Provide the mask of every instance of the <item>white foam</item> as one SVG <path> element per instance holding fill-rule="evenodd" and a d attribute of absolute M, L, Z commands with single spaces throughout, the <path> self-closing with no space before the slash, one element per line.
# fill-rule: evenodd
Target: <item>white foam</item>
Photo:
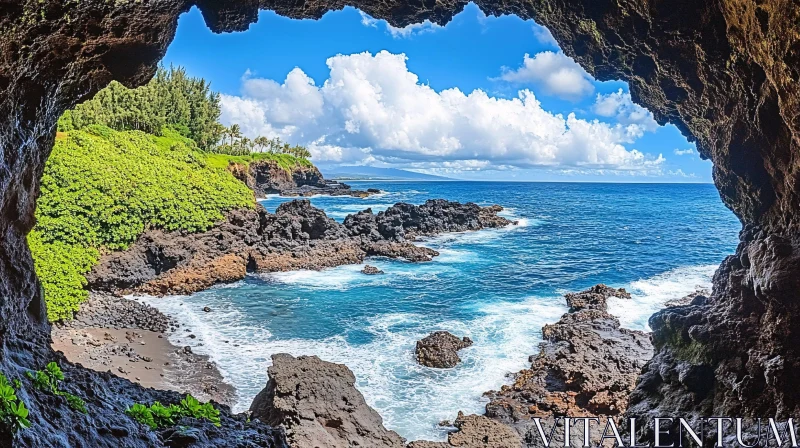
<path fill-rule="evenodd" d="M 667 301 L 681 298 L 701 288 L 710 290 L 712 283 L 712 277 L 718 265 L 709 265 L 691 266 L 677 268 L 652 277 L 635 281 L 626 286 L 627 290 L 631 293 L 632 300 L 613 298 L 609 300 L 609 312 L 618 317 L 622 325 L 629 328 L 650 331 L 648 320 L 651 315 L 663 308 Z"/>
<path fill-rule="evenodd" d="M 527 367 L 527 356 L 535 352 L 541 326 L 556 320 L 565 310 L 564 305 L 552 305 L 556 301 L 533 298 L 518 302 L 503 302 L 475 307 L 475 317 L 469 321 L 441 320 L 431 316 L 409 313 L 394 313 L 375 316 L 363 330 L 371 335 L 371 343 L 351 346 L 342 335 L 320 340 L 293 339 L 275 340 L 265 328 L 244 324 L 247 320 L 229 303 L 221 299 L 209 305 L 214 309 L 213 317 L 203 311 L 200 303 L 192 303 L 192 297 L 169 297 L 143 300 L 176 318 L 198 338 L 183 340 L 180 332 L 169 338 L 175 342 L 180 338 L 182 345 L 191 345 L 196 352 L 208 355 L 218 364 L 225 380 L 236 386 L 239 396 L 235 411 L 246 410 L 254 396 L 264 387 L 271 354 L 285 352 L 295 355 L 316 355 L 328 361 L 346 364 L 357 376 L 357 385 L 369 404 L 381 414 L 387 427 L 396 430 L 409 439 L 443 440 L 445 435 L 437 425 L 440 420 L 453 419 L 459 410 L 469 413 L 482 412 L 485 402 L 481 394 L 490 388 L 498 388 L 507 382 L 506 374 Z M 420 366 L 413 359 L 414 342 L 434 330 L 446 330 L 471 337 L 475 344 L 459 353 L 463 362 L 454 369 L 432 369 Z M 203 304 L 208 304 L 209 298 L 203 298 Z"/>

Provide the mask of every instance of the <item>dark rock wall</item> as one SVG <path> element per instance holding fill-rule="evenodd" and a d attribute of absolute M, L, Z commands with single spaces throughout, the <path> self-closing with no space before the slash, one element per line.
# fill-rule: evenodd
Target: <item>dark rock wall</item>
<path fill-rule="evenodd" d="M 800 3 L 796 0 L 479 0 L 475 2 L 488 14 L 513 13 L 547 26 L 565 51 L 599 79 L 622 79 L 629 82 L 633 99 L 652 110 L 660 123 L 672 122 L 697 143 L 701 156 L 714 160 L 714 178 L 722 198 L 746 226 L 737 254 L 727 259 L 715 277 L 715 289 L 707 303 L 665 311 L 654 319 L 657 356 L 650 366 L 651 378 L 642 382 L 631 410 L 644 401 L 656 406 L 691 390 L 686 378 L 702 378 L 709 395 L 681 405 L 688 409 L 711 409 L 715 415 L 736 411 L 785 415 L 798 412 L 799 393 L 791 387 L 790 373 L 800 361 L 796 355 L 798 306 L 796 296 L 799 276 L 800 173 L 797 168 L 800 142 Z M 267 8 L 290 17 L 320 17 L 325 11 L 349 4 L 400 26 L 426 19 L 444 23 L 464 7 L 465 0 L 407 2 L 354 0 L 350 1 L 165 0 L 96 2 L 65 0 L 0 0 L 0 316 L 3 370 L 15 368 L 8 362 L 18 337 L 40 344 L 47 331 L 40 290 L 24 238 L 32 226 L 39 177 L 54 142 L 54 125 L 60 112 L 89 97 L 114 78 L 132 87 L 147 82 L 175 33 L 177 16 L 197 4 L 213 32 L 244 30 L 257 18 L 257 8 Z M 713 371 L 713 375 L 680 374 L 687 371 Z M 751 397 L 754 390 L 767 391 Z"/>

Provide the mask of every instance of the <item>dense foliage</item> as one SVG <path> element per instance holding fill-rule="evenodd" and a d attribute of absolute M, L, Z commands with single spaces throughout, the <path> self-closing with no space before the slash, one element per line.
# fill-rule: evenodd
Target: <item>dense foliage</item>
<path fill-rule="evenodd" d="M 27 372 L 27 376 L 32 380 L 34 387 L 42 391 L 50 393 L 54 395 L 64 397 L 71 408 L 82 413 L 87 413 L 84 400 L 77 396 L 61 389 L 60 384 L 65 378 L 61 369 L 56 362 L 51 362 L 46 365 L 45 369 L 32 372 Z"/>
<path fill-rule="evenodd" d="M 30 423 L 28 419 L 29 412 L 24 403 L 16 395 L 16 390 L 9 382 L 6 376 L 0 373 L 0 421 L 11 433 L 15 433 L 16 431 L 30 427 Z"/>
<path fill-rule="evenodd" d="M 65 113 L 59 121 L 59 131 L 70 131 L 97 124 L 106 126 L 119 131 L 130 130 L 137 130 L 156 135 L 161 135 L 163 129 L 170 128 L 195 141 L 201 149 L 212 149 L 220 139 L 224 127 L 218 123 L 220 112 L 220 101 L 219 94 L 211 91 L 209 84 L 204 79 L 187 77 L 184 68 L 160 68 L 153 79 L 147 85 L 134 89 L 129 89 L 117 82 L 113 82 L 98 93 L 90 100 Z"/>
<path fill-rule="evenodd" d="M 60 134 L 44 171 L 36 215 L 38 223 L 28 237 L 39 277 L 44 286 L 49 317 L 52 321 L 71 318 L 86 296 L 84 275 L 89 271 L 103 251 L 125 249 L 148 228 L 162 228 L 167 230 L 204 231 L 223 218 L 226 210 L 254 206 L 253 193 L 226 170 L 209 163 L 205 154 L 195 149 L 194 142 L 166 128 L 159 137 L 137 131 L 115 131 L 104 126 L 93 125 L 85 128 Z"/>
<path fill-rule="evenodd" d="M 155 430 L 161 428 L 175 425 L 181 418 L 188 417 L 207 420 L 217 426 L 220 426 L 219 410 L 215 408 L 211 403 L 201 403 L 191 395 L 187 395 L 179 404 L 172 404 L 165 406 L 158 401 L 154 402 L 150 407 L 137 403 L 126 410 L 127 414 L 140 423 L 144 424 Z"/>
<path fill-rule="evenodd" d="M 240 127 L 235 124 L 228 128 L 220 124 L 220 98 L 203 79 L 189 77 L 183 68 L 160 68 L 151 83 L 131 90 L 114 81 L 90 100 L 65 113 L 59 121 L 56 145 L 45 167 L 37 211 L 37 225 L 28 237 L 39 277 L 43 284 L 50 321 L 69 319 L 88 296 L 85 276 L 105 251 L 125 249 L 150 227 L 168 230 L 203 231 L 222 219 L 228 209 L 253 206 L 253 193 L 226 170 L 231 162 L 244 165 L 257 160 L 274 160 L 285 170 L 311 166 L 307 148 L 264 137 L 250 139 L 242 135 Z"/>
<path fill-rule="evenodd" d="M 280 138 L 271 139 L 261 136 L 250 139 L 242 134 L 240 126 L 234 123 L 229 129 L 218 122 L 221 112 L 219 94 L 211 90 L 205 79 L 188 77 L 184 69 L 172 67 L 168 70 L 162 67 L 147 85 L 134 89 L 129 89 L 115 81 L 96 94 L 94 98 L 65 113 L 58 122 L 58 130 L 62 132 L 81 129 L 93 125 L 102 125 L 119 131 L 136 130 L 155 135 L 162 135 L 163 129 L 171 129 L 183 136 L 193 140 L 200 149 L 231 155 L 246 155 L 252 153 L 288 154 L 300 158 L 311 158 L 311 153 L 306 147 L 282 142 Z"/>

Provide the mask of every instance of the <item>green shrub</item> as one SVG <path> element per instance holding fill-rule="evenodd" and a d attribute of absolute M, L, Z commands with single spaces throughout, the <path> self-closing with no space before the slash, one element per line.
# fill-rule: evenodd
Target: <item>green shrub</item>
<path fill-rule="evenodd" d="M 64 379 L 64 374 L 56 362 L 51 362 L 46 365 L 45 370 L 40 370 L 33 372 L 27 372 L 27 376 L 31 379 L 35 388 L 45 392 L 53 393 L 51 394 L 64 397 L 71 408 L 82 413 L 87 413 L 84 401 L 79 397 L 70 393 L 60 389 L 60 384 Z"/>
<path fill-rule="evenodd" d="M 24 403 L 16 395 L 16 390 L 12 386 L 4 375 L 0 372 L 0 422 L 5 426 L 13 433 L 21 429 L 25 429 L 30 427 L 30 423 L 28 419 L 29 412 Z M 18 384 L 18 380 L 15 380 L 15 384 Z"/>
<path fill-rule="evenodd" d="M 165 406 L 157 401 L 148 407 L 138 403 L 134 404 L 126 410 L 126 413 L 139 423 L 147 425 L 153 430 L 175 425 L 177 421 L 184 417 L 188 417 L 207 420 L 216 426 L 220 426 L 219 410 L 213 407 L 211 403 L 201 403 L 191 395 L 187 395 L 178 405 L 172 404 Z"/>
<path fill-rule="evenodd" d="M 102 252 L 125 249 L 149 228 L 194 232 L 204 231 L 223 219 L 227 210 L 254 206 L 253 192 L 226 171 L 208 163 L 205 154 L 197 150 L 193 141 L 168 128 L 164 129 L 160 137 L 137 131 L 116 131 L 104 126 L 93 125 L 61 133 L 44 170 L 36 214 L 37 224 L 28 238 L 38 275 L 44 287 L 49 319 L 53 321 L 71 318 L 81 302 L 87 298 L 85 275 L 97 262 Z"/>

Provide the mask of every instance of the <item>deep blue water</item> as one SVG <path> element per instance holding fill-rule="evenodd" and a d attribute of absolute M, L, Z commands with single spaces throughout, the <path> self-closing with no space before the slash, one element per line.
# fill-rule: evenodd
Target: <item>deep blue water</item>
<path fill-rule="evenodd" d="M 432 197 L 505 206 L 504 215 L 521 221 L 513 228 L 438 236 L 422 242 L 442 253 L 433 262 L 420 264 L 377 258 L 367 261 L 387 272 L 384 276 L 366 276 L 358 272 L 364 265 L 339 267 L 320 272 L 303 271 L 255 276 L 190 296 L 145 300 L 187 324 L 199 339 L 181 341 L 212 357 L 239 393 L 238 411 L 246 408 L 265 383 L 270 353 L 312 354 L 350 366 L 356 375 L 359 389 L 384 418 L 386 426 L 411 439 L 443 439 L 444 433 L 436 426 L 441 419 L 452 419 L 458 411 L 480 412 L 484 404 L 480 394 L 508 382 L 506 374 L 526 367 L 528 355 L 536 353 L 542 325 L 556 321 L 566 309 L 561 295 L 599 283 L 628 288 L 635 298 L 631 301 L 613 300 L 610 307 L 626 327 L 646 329 L 648 317 L 668 299 L 678 298 L 701 286 L 708 286 L 715 267 L 735 248 L 739 223 L 722 204 L 714 186 L 699 184 L 622 184 L 443 182 L 356 182 L 354 188 L 380 188 L 388 193 L 363 199 L 340 197 L 313 197 L 312 203 L 340 222 L 348 214 L 370 207 L 376 212 L 401 201 L 419 204 Z M 453 369 L 439 370 L 420 367 L 413 360 L 414 341 L 439 328 L 474 339 L 475 345 L 461 352 L 464 363 Z M 261 202 L 271 211 L 287 198 L 270 197 Z M 202 313 L 202 306 L 210 306 L 214 313 Z"/>

